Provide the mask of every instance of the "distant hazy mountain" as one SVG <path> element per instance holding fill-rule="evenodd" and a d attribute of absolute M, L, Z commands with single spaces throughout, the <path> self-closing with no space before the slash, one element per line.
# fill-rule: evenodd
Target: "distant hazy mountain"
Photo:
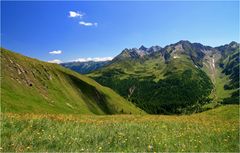
<path fill-rule="evenodd" d="M 139 49 L 137 48 L 127 49 L 127 48 L 122 51 L 118 56 L 113 59 L 115 60 L 119 60 L 123 59 L 124 60 L 128 58 L 133 59 L 135 59 L 147 57 L 147 55 L 150 55 L 155 53 L 156 52 L 161 50 L 162 48 L 159 46 L 153 46 L 149 48 L 147 48 L 143 46 L 142 45 Z"/>
<path fill-rule="evenodd" d="M 75 71 L 82 74 L 86 74 L 98 69 L 108 64 L 111 61 L 89 61 L 87 62 L 75 62 L 61 63 L 61 65 L 65 67 Z"/>
<path fill-rule="evenodd" d="M 90 114 L 101 114 L 134 113 L 138 114 L 145 113 L 110 89 L 102 86 L 93 80 L 87 77 L 65 68 L 57 64 L 53 64 L 40 61 L 30 58 L 21 55 L 2 48 L 1 49 L 1 70 L 2 74 L 1 83 L 1 111 L 4 112 L 47 113 Z"/>
<path fill-rule="evenodd" d="M 199 111 L 203 105 L 211 101 L 218 102 L 223 102 L 230 97 L 235 95 L 228 103 L 238 103 L 236 97 L 236 90 L 239 89 L 239 44 L 235 42 L 222 46 L 218 47 L 205 46 L 199 43 L 192 43 L 188 41 L 180 41 L 176 43 L 168 45 L 163 48 L 155 46 L 149 48 L 142 46 L 139 48 L 125 49 L 107 65 L 93 72 L 88 75 L 101 84 L 109 87 L 113 89 L 121 95 L 130 100 L 139 107 L 150 113 L 182 113 L 186 112 Z"/>

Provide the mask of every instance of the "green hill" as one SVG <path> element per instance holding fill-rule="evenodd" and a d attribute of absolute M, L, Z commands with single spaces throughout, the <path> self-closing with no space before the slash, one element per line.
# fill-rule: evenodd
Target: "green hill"
<path fill-rule="evenodd" d="M 79 74 L 56 64 L 52 64 L 26 57 L 2 48 L 1 51 L 1 70 L 2 74 L 1 81 L 1 106 L 2 112 L 19 112 L 44 113 L 48 113 L 95 114 L 110 114 L 127 113 L 138 114 L 145 113 L 110 89 L 102 86 L 88 77 Z"/>

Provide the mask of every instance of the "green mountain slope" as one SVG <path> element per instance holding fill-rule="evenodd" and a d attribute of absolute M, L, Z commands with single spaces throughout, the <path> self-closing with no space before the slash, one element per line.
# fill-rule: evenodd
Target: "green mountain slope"
<path fill-rule="evenodd" d="M 221 46 L 213 48 L 211 52 L 205 52 L 205 55 L 203 61 L 203 66 L 202 68 L 211 79 L 214 85 L 214 87 L 210 96 L 213 100 L 213 104 L 218 104 L 219 102 L 226 103 L 226 102 L 223 101 L 228 101 L 227 103 L 238 103 L 239 101 L 239 44 L 236 42 L 231 42 L 231 43 Z"/>
<path fill-rule="evenodd" d="M 239 73 L 240 59 L 239 55 L 240 51 L 240 45 L 235 42 L 233 42 L 228 45 L 226 45 L 219 47 L 222 51 L 223 57 L 220 62 L 221 62 L 220 65 L 222 69 L 222 73 L 223 73 L 229 77 L 229 82 L 225 83 L 224 88 L 225 90 L 232 91 L 231 96 L 224 99 L 223 102 L 224 103 L 239 103 L 239 81 Z"/>
<path fill-rule="evenodd" d="M 229 76 L 230 80 L 229 86 L 226 88 L 234 89 L 239 88 L 239 68 L 240 64 L 239 63 L 240 59 L 239 54 L 240 49 L 238 44 L 234 42 L 233 42 L 228 45 L 226 45 L 222 48 L 223 50 L 223 58 L 221 60 L 221 64 L 220 62 L 222 69 L 223 67 L 223 73 Z"/>
<path fill-rule="evenodd" d="M 43 62 L 14 53 L 5 49 L 1 49 L 1 69 L 2 73 L 1 96 L 1 106 L 2 112 L 20 112 L 43 113 L 60 113 L 93 114 L 106 114 L 129 113 L 138 114 L 145 113 L 107 87 L 104 87 L 87 77 L 67 69 L 59 65 Z"/>
<path fill-rule="evenodd" d="M 148 50 L 143 50 L 134 48 L 132 49 L 126 49 L 113 60 L 111 64 L 103 68 L 88 75 L 100 83 L 113 89 L 123 96 L 131 101 L 149 113 L 184 113 L 198 111 L 203 104 L 209 102 L 208 97 L 213 88 L 213 84 L 207 74 L 202 70 L 204 53 L 202 50 L 211 50 L 211 47 L 205 46 L 195 43 L 193 44 L 187 41 L 181 41 L 175 44 L 172 44 L 149 53 Z"/>

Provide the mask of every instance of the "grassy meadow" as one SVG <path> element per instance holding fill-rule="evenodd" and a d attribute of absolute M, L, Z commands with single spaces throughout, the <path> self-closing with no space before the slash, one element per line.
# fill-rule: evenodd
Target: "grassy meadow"
<path fill-rule="evenodd" d="M 159 115 L 74 115 L 33 114 L 21 114 L 5 113 L 1 114 L 2 127 L 1 136 L 1 152 L 49 152 L 53 151 L 66 152 L 109 152 L 113 151 L 118 152 L 202 152 L 239 152 L 239 105 L 226 105 L 198 114 L 177 116 Z"/>

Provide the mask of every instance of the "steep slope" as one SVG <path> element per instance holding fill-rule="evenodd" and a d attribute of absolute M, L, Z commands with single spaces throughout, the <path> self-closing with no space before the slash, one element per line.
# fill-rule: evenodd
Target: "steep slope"
<path fill-rule="evenodd" d="M 222 57 L 219 64 L 222 69 L 222 73 L 223 73 L 229 77 L 229 82 L 226 82 L 224 85 L 224 89 L 230 91 L 234 91 L 231 93 L 231 97 L 226 97 L 223 101 L 223 103 L 239 103 L 239 84 L 239 69 L 240 63 L 239 65 L 240 59 L 239 55 L 240 51 L 240 46 L 239 44 L 235 42 L 230 42 L 232 43 L 222 46 L 218 47 L 222 52 Z"/>
<path fill-rule="evenodd" d="M 202 69 L 208 74 L 212 81 L 214 85 L 214 88 L 210 96 L 217 105 L 218 102 L 222 102 L 230 98 L 231 99 L 231 103 L 238 103 L 239 92 L 237 91 L 239 87 L 239 44 L 235 42 L 231 42 L 231 43 L 221 46 L 213 48 L 210 52 L 205 52 L 205 55 L 203 61 L 203 65 Z M 231 98 L 234 94 L 236 98 Z"/>
<path fill-rule="evenodd" d="M 240 59 L 239 55 L 240 49 L 240 45 L 235 42 L 232 42 L 228 45 L 226 45 L 218 47 L 222 52 L 222 59 L 221 57 L 220 65 L 223 69 L 223 73 L 229 76 L 230 80 L 230 82 L 227 88 L 232 89 L 240 88 L 239 87 L 239 63 Z"/>
<path fill-rule="evenodd" d="M 90 61 L 86 62 L 75 62 L 61 63 L 61 65 L 72 70 L 82 74 L 86 74 L 96 70 L 100 68 L 105 66 L 111 62 L 109 61 Z"/>
<path fill-rule="evenodd" d="M 1 88 L 1 106 L 2 112 L 19 112 L 42 113 L 64 113 L 87 114 L 106 114 L 129 113 L 138 114 L 145 113 L 107 87 L 104 87 L 87 77 L 67 69 L 59 65 L 47 63 L 26 57 L 16 53 L 14 53 L 5 49 L 1 49 L 1 69 L 2 73 Z"/>
<path fill-rule="evenodd" d="M 123 50 L 120 55 L 113 59 L 111 64 L 88 75 L 100 83 L 113 89 L 126 98 L 127 98 L 141 108 L 150 113 L 183 113 L 197 111 L 199 110 L 201 106 L 209 101 L 208 97 L 214 87 L 210 79 L 202 69 L 204 61 L 205 52 L 209 52 L 214 50 L 214 48 L 196 43 L 191 43 L 188 41 L 181 41 L 177 43 L 169 45 L 163 48 L 159 47 L 154 51 L 149 53 L 147 48 L 143 47 Z"/>

